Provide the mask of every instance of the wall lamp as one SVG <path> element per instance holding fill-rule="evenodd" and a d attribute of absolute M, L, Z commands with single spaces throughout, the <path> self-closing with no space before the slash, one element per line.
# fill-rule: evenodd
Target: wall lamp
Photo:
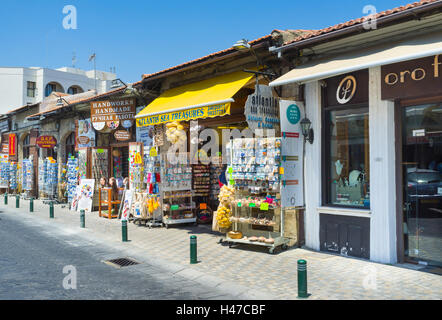
<path fill-rule="evenodd" d="M 303 136 L 304 136 L 304 141 L 308 141 L 311 145 L 313 143 L 314 139 L 314 133 L 312 128 L 311 127 L 311 122 L 308 118 L 304 118 L 300 123 Z"/>
<path fill-rule="evenodd" d="M 255 58 L 257 62 L 257 66 L 261 66 L 261 62 L 254 50 L 252 46 L 248 43 L 248 40 L 244 39 L 240 39 L 242 40 L 237 41 L 233 46 L 234 49 L 238 51 L 250 51 L 253 55 Z"/>

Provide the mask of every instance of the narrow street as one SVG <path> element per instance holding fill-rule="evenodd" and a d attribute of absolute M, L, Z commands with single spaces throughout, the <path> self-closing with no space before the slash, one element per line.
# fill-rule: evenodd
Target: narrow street
<path fill-rule="evenodd" d="M 42 226 L 37 226 L 26 219 L 18 219 L 12 215 L 14 210 L 1 208 L 0 217 L 0 299 L 15 300 L 19 299 L 46 300 L 83 299 L 89 300 L 126 299 L 136 300 L 165 299 L 175 300 L 180 299 L 190 300 L 197 299 L 232 299 L 215 290 L 201 285 L 196 286 L 194 282 L 177 275 L 173 275 L 157 267 L 144 263 L 119 269 L 104 263 L 101 261 L 109 258 L 126 257 L 123 253 L 85 240 L 73 234 L 59 236 Z M 64 266 L 75 266 L 77 273 L 77 289 L 64 289 L 63 280 L 68 274 L 63 273 Z"/>

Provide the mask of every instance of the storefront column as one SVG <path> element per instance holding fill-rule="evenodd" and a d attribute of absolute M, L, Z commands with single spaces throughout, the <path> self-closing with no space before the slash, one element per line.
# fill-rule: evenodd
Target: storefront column
<path fill-rule="evenodd" d="M 396 191 L 395 168 L 395 135 L 394 102 L 381 100 L 381 67 L 369 68 L 369 119 L 370 159 L 370 206 L 371 212 L 370 235 L 370 260 L 383 263 L 397 263 L 396 232 Z"/>
<path fill-rule="evenodd" d="M 321 125 L 322 121 L 321 116 L 321 86 L 319 81 L 307 83 L 305 87 L 306 113 L 306 117 L 311 121 L 314 132 L 314 140 L 313 145 L 306 141 L 305 148 L 305 167 L 304 175 L 306 212 L 305 213 L 305 242 L 307 247 L 316 250 L 320 250 L 320 217 L 317 210 L 321 205 L 321 183 L 322 179 L 321 160 Z"/>

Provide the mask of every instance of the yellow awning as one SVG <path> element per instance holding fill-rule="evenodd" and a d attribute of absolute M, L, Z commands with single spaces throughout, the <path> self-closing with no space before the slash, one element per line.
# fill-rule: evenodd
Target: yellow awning
<path fill-rule="evenodd" d="M 233 96 L 245 85 L 246 85 L 255 74 L 238 71 L 206 80 L 182 86 L 168 90 L 163 93 L 156 99 L 136 115 L 137 127 L 153 125 L 175 121 L 187 121 L 200 118 L 209 118 L 226 115 L 230 114 L 230 104 L 234 101 Z"/>

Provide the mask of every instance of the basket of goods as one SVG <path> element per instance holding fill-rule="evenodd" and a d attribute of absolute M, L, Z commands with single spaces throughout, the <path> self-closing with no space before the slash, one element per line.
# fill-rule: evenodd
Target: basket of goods
<path fill-rule="evenodd" d="M 213 214 L 212 210 L 208 207 L 205 208 L 207 209 L 200 209 L 198 213 L 197 214 L 198 223 L 201 224 L 207 224 L 212 222 L 212 218 Z"/>
<path fill-rule="evenodd" d="M 228 237 L 231 239 L 241 239 L 243 236 L 242 232 L 238 231 L 232 231 L 228 232 Z"/>

